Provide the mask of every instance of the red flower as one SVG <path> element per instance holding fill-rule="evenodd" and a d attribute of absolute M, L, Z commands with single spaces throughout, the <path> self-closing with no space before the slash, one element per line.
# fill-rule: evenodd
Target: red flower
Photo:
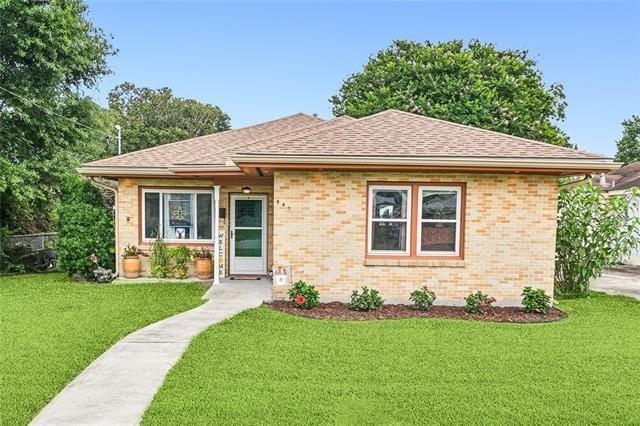
<path fill-rule="evenodd" d="M 298 296 L 296 299 L 296 303 L 301 304 L 302 304 L 306 301 L 305 300 L 304 296 Z"/>

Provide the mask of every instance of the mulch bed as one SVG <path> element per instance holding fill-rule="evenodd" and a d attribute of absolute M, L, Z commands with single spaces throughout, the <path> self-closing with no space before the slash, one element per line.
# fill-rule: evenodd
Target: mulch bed
<path fill-rule="evenodd" d="M 525 312 L 523 308 L 517 307 L 495 307 L 489 312 L 482 314 L 472 314 L 465 312 L 462 306 L 433 306 L 426 312 L 418 310 L 412 306 L 396 304 L 384 305 L 378 310 L 367 312 L 353 311 L 348 309 L 346 304 L 339 302 L 321 303 L 318 307 L 311 309 L 301 309 L 289 301 L 273 301 L 267 304 L 275 310 L 301 316 L 318 319 L 353 320 L 399 319 L 412 317 L 425 318 L 441 318 L 516 323 L 539 323 L 557 321 L 565 318 L 567 314 L 553 307 L 547 315 Z"/>

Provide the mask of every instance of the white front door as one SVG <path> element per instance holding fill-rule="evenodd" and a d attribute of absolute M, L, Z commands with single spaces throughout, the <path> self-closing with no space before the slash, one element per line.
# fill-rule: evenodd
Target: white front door
<path fill-rule="evenodd" d="M 230 211 L 230 274 L 236 274 L 262 275 L 267 273 L 267 195 L 252 195 L 232 194 L 230 200 L 231 204 Z"/>

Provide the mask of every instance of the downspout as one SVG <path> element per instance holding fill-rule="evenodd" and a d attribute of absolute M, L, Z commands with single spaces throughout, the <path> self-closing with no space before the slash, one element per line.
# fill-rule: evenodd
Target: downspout
<path fill-rule="evenodd" d="M 220 241 L 219 236 L 219 211 L 220 189 L 220 185 L 213 185 L 214 195 L 214 209 L 213 213 L 214 217 L 214 236 L 213 259 L 214 263 L 213 276 L 213 285 L 220 285 L 219 255 L 219 251 L 220 249 L 219 245 Z"/>
<path fill-rule="evenodd" d="M 95 180 L 95 177 L 90 177 L 91 182 L 99 188 L 113 192 L 114 196 L 114 206 L 115 212 L 114 216 L 115 248 L 115 276 L 117 277 L 119 274 L 119 231 L 119 221 L 118 190 L 110 187 L 99 182 Z"/>

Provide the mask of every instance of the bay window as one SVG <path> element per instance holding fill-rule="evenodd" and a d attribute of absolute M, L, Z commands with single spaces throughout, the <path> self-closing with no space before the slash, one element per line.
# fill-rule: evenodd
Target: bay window
<path fill-rule="evenodd" d="M 464 184 L 431 184 L 421 183 L 401 184 L 389 183 L 387 184 L 371 184 L 368 188 L 368 238 L 367 255 L 372 256 L 429 257 L 462 257 L 463 210 Z"/>
<path fill-rule="evenodd" d="M 168 242 L 211 242 L 213 233 L 213 200 L 212 191 L 208 190 L 154 189 L 143 189 L 142 194 L 142 221 L 143 239 L 149 241 L 156 238 L 158 233 Z"/>

